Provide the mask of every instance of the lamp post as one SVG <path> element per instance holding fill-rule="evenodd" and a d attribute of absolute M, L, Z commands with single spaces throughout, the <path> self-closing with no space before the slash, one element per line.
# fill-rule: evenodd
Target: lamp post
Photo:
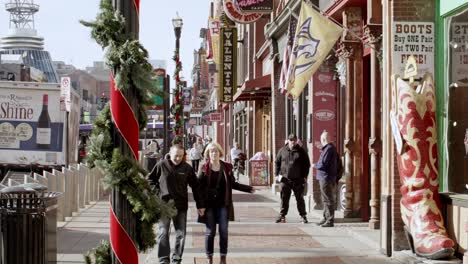
<path fill-rule="evenodd" d="M 182 69 L 182 65 L 180 61 L 179 54 L 180 41 L 181 31 L 183 23 L 182 18 L 177 14 L 176 18 L 172 19 L 176 40 L 175 54 L 173 58 L 175 62 L 175 73 L 174 71 L 175 87 L 173 92 L 174 98 L 172 110 L 174 118 L 174 122 L 173 131 L 174 137 L 171 144 L 182 144 L 183 138 L 183 124 L 184 120 L 183 113 L 183 101 L 181 97 L 181 83 L 179 74 Z"/>

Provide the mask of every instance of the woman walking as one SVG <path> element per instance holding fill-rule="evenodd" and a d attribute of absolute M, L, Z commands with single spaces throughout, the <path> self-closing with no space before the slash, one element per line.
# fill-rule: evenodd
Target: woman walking
<path fill-rule="evenodd" d="M 199 219 L 200 222 L 204 222 L 206 226 L 205 245 L 205 250 L 207 257 L 207 264 L 213 264 L 214 240 L 216 233 L 216 225 L 219 224 L 219 243 L 221 260 L 219 264 L 226 264 L 226 257 L 228 249 L 228 221 L 233 220 L 232 193 L 233 189 L 254 194 L 255 189 L 250 186 L 236 182 L 232 170 L 232 165 L 219 159 L 224 156 L 224 151 L 218 143 L 213 142 L 207 145 L 204 155 L 207 160 L 203 167 L 199 177 L 201 199 L 204 199 L 206 209 L 204 219 Z"/>

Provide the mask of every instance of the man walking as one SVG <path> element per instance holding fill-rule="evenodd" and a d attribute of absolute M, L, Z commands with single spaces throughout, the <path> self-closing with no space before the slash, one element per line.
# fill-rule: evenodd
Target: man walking
<path fill-rule="evenodd" d="M 296 199 L 297 207 L 303 223 L 308 223 L 306 215 L 305 204 L 303 194 L 310 167 L 310 163 L 308 155 L 304 149 L 297 144 L 298 139 L 295 134 L 290 134 L 288 137 L 287 145 L 280 149 L 275 160 L 275 175 L 280 183 L 281 190 L 280 194 L 281 200 L 281 205 L 280 214 L 276 220 L 276 223 L 282 223 L 286 222 L 285 216 L 287 215 L 289 208 L 289 202 L 292 190 Z"/>
<path fill-rule="evenodd" d="M 150 184 L 155 186 L 159 192 L 160 197 L 165 201 L 173 200 L 178 213 L 171 219 L 161 219 L 158 224 L 158 231 L 157 235 L 158 245 L 158 253 L 159 263 L 164 264 L 169 264 L 171 251 L 169 241 L 170 224 L 172 219 L 176 235 L 174 251 L 172 257 L 172 264 L 181 264 L 186 234 L 186 230 L 188 203 L 188 195 L 187 186 L 190 185 L 198 209 L 198 213 L 203 216 L 205 210 L 199 198 L 199 183 L 192 167 L 187 163 L 183 161 L 185 150 L 181 145 L 174 145 L 170 148 L 169 159 L 164 159 L 157 163 L 148 176 Z"/>
<path fill-rule="evenodd" d="M 334 227 L 335 196 L 335 192 L 337 180 L 338 154 L 335 147 L 330 141 L 328 132 L 324 131 L 321 135 L 322 152 L 321 153 L 318 162 L 314 166 L 317 170 L 317 178 L 319 182 L 323 204 L 324 204 L 323 219 L 317 224 L 322 227 Z"/>

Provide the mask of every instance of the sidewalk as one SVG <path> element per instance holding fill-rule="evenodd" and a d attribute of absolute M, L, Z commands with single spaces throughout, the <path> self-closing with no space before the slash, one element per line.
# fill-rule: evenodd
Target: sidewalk
<path fill-rule="evenodd" d="M 249 194 L 237 192 L 233 193 L 236 221 L 229 224 L 229 245 L 228 264 L 235 264 L 337 264 L 370 263 L 374 264 L 409 263 L 410 258 L 407 252 L 398 253 L 395 258 L 388 258 L 378 253 L 379 237 L 379 230 L 369 230 L 366 223 L 337 223 L 334 228 L 322 228 L 316 225 L 321 215 L 321 211 L 312 211 L 308 216 L 310 224 L 302 224 L 296 209 L 295 200 L 292 196 L 290 210 L 287 216 L 287 223 L 281 224 L 274 223 L 279 207 L 279 197 L 272 194 L 270 188 L 260 188 L 255 194 Z M 108 239 L 108 201 L 101 201 L 87 207 L 68 221 L 59 223 L 58 236 L 58 263 L 69 264 L 84 263 L 82 254 L 95 246 L 103 239 Z M 204 244 L 205 226 L 196 222 L 196 212 L 192 201 L 188 214 L 187 234 L 183 264 L 196 264 L 205 263 Z M 157 247 L 146 254 L 140 254 L 140 263 L 158 263 Z M 218 263 L 218 241 L 216 237 L 215 246 L 215 263 Z"/>

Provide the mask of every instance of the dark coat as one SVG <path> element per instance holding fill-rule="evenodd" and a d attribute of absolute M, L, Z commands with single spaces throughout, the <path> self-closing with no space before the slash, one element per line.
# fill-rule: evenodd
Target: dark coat
<path fill-rule="evenodd" d="M 220 161 L 223 174 L 224 178 L 225 188 L 225 196 L 218 199 L 222 199 L 222 204 L 230 209 L 229 218 L 230 222 L 234 220 L 234 215 L 232 195 L 232 191 L 233 189 L 249 193 L 253 191 L 253 187 L 236 182 L 232 169 L 233 168 L 231 164 L 226 162 Z M 200 186 L 200 196 L 206 208 L 212 208 L 216 206 L 212 203 L 214 202 L 209 201 L 207 195 L 210 184 L 210 177 L 211 171 L 210 166 L 210 162 L 208 159 L 207 162 L 204 164 L 200 174 L 198 175 Z M 199 222 L 203 222 L 203 221 L 199 219 Z"/>
<path fill-rule="evenodd" d="M 182 162 L 176 166 L 168 159 L 164 159 L 157 163 L 148 176 L 148 179 L 151 185 L 155 186 L 158 191 L 161 198 L 166 201 L 170 199 L 174 199 L 175 207 L 179 210 L 188 210 L 188 196 L 187 185 L 191 187 L 197 208 L 204 208 L 203 202 L 200 198 L 199 193 L 199 182 L 192 167 L 187 162 Z"/>
<path fill-rule="evenodd" d="M 320 180 L 332 181 L 336 181 L 337 173 L 337 163 L 338 155 L 337 151 L 335 147 L 332 143 L 329 143 L 323 147 L 318 161 L 315 167 L 317 170 L 317 179 Z"/>
<path fill-rule="evenodd" d="M 308 177 L 309 171 L 311 164 L 307 152 L 303 148 L 296 144 L 291 150 L 287 145 L 280 149 L 276 157 L 275 164 L 275 176 L 281 175 L 294 182 L 303 182 Z"/>

